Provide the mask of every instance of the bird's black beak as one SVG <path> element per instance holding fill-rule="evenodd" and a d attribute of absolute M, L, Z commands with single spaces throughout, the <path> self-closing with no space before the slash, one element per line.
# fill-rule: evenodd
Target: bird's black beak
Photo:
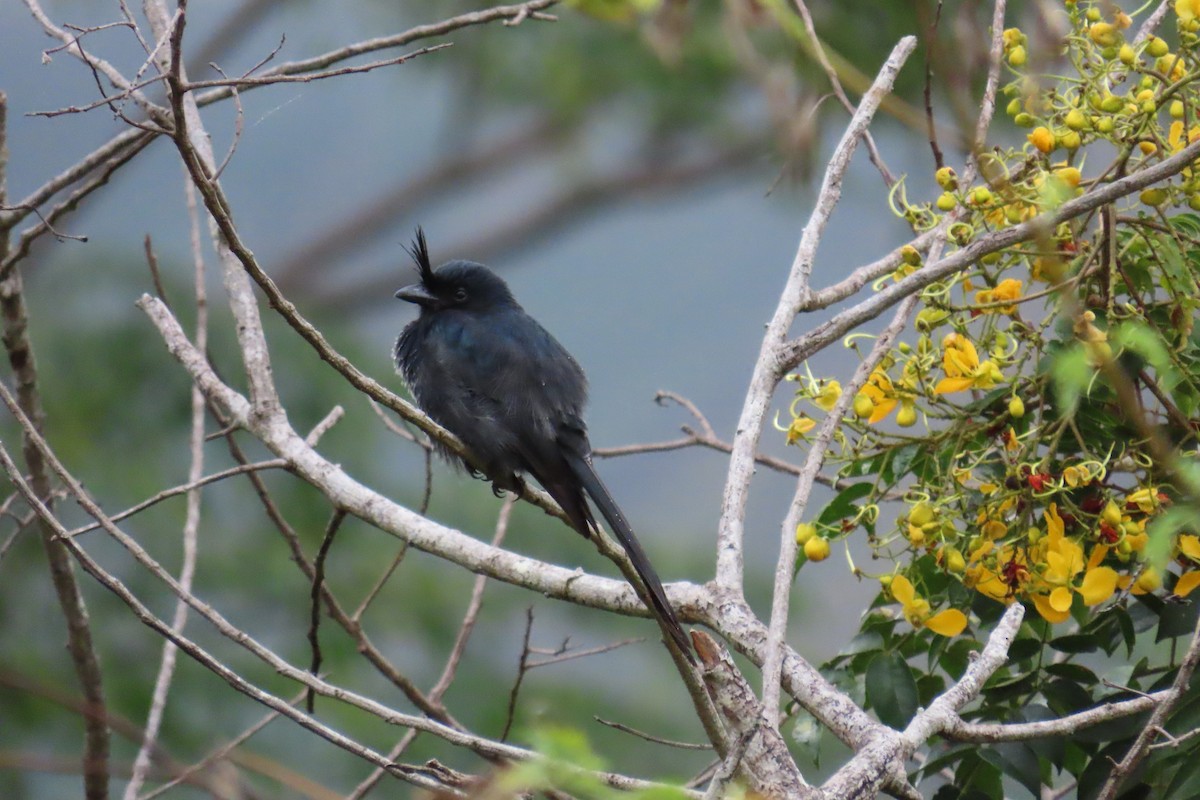
<path fill-rule="evenodd" d="M 397 291 L 394 296 L 399 299 L 419 305 L 423 307 L 430 307 L 436 304 L 437 298 L 425 287 L 423 283 L 416 283 L 402 288 Z"/>

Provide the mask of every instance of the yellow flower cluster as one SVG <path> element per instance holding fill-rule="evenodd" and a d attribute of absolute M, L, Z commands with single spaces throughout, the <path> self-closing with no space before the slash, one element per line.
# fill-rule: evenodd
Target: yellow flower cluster
<path fill-rule="evenodd" d="M 1150 316 L 1143 303 L 1123 302 L 1152 281 L 1123 265 L 1143 243 L 1063 221 L 1012 247 L 982 256 L 962 271 L 924 286 L 913 324 L 917 339 L 895 345 L 853 395 L 828 457 L 854 466 L 842 475 L 874 476 L 872 502 L 903 485 L 909 499 L 894 536 L 869 535 L 877 555 L 921 561 L 921 569 L 902 567 L 881 576 L 888 593 L 914 628 L 955 636 L 969 624 L 963 610 L 952 608 L 927 571 L 933 567 L 982 595 L 1004 603 L 1025 602 L 1049 623 L 1060 623 L 1122 596 L 1163 590 L 1183 597 L 1200 585 L 1200 531 L 1177 534 L 1167 567 L 1149 563 L 1147 526 L 1169 501 L 1156 487 L 1158 468 L 1136 441 L 1090 441 L 1102 424 L 1077 425 L 1051 387 L 1058 377 L 1050 367 L 1061 352 L 1076 354 L 1083 379 L 1110 393 L 1102 373 L 1122 352 L 1121 324 Z M 980 156 L 978 178 L 968 182 L 944 165 L 932 177 L 936 187 L 925 203 L 909 204 L 902 183 L 891 195 L 896 214 L 922 231 L 950 218 L 944 234 L 950 248 L 963 247 L 984 233 L 1024 223 L 1115 177 L 1114 167 L 1084 170 L 1089 143 L 1117 149 L 1120 174 L 1130 173 L 1178 152 L 1200 138 L 1200 0 L 1175 1 L 1179 37 L 1133 39 L 1130 16 L 1111 3 L 1079 1 L 1067 4 L 1069 61 L 1080 73 L 1050 88 L 1023 75 L 1035 55 L 1018 27 L 1003 31 L 1004 60 L 1015 78 L 1006 89 L 1008 116 L 1028 134 L 1020 148 L 993 148 Z M 1169 205 L 1200 209 L 1200 167 L 1192 166 L 1171 181 L 1142 190 L 1135 211 L 1165 232 Z M 804 376 L 785 428 L 787 444 L 798 444 L 815 427 L 812 407 L 829 414 L 844 394 L 839 381 Z M 875 286 L 904 281 L 925 267 L 923 252 L 908 244 L 896 252 L 896 267 Z M 1176 352 L 1186 344 L 1195 307 L 1189 300 L 1178 302 L 1180 319 L 1154 325 L 1183 329 Z M 1109 245 L 1122 255 L 1121 279 L 1100 269 Z M 847 518 L 822 530 L 837 539 L 861 522 Z M 923 419 L 928 430 L 921 441 L 902 430 Z M 1068 316 L 1059 325 L 1055 309 Z"/>
<path fill-rule="evenodd" d="M 1163 584 L 1163 575 L 1141 559 L 1147 542 L 1146 523 L 1163 509 L 1166 497 L 1153 487 L 1140 487 L 1125 494 L 1120 503 L 1110 499 L 1090 520 L 1063 516 L 1056 501 L 1048 502 L 1042 514 L 1044 525 L 1021 530 L 1013 524 L 1024 501 L 1015 493 L 1006 494 L 997 484 L 983 483 L 974 488 L 984 500 L 975 519 L 976 534 L 969 537 L 956 531 L 945 507 L 939 508 L 926 499 L 914 502 L 900 526 L 913 549 L 936 550 L 939 564 L 949 573 L 958 575 L 965 586 L 1000 603 L 1030 602 L 1042 618 L 1053 624 L 1069 620 L 1076 598 L 1085 608 L 1099 606 L 1123 590 L 1135 595 L 1157 591 Z M 927 627 L 943 635 L 957 635 L 963 628 L 955 615 L 931 615 L 929 604 L 917 596 L 909 581 L 891 578 L 892 596 L 903 605 L 905 617 L 917 627 Z M 1185 534 L 1176 537 L 1173 562 L 1181 567 L 1171 594 L 1184 597 L 1200 586 L 1200 536 Z M 1057 478 L 1042 472 L 1026 475 L 1027 488 L 1052 494 L 1068 493 L 1100 476 L 1089 465 L 1080 464 L 1065 468 Z M 956 475 L 964 489 L 970 488 L 969 470 Z M 966 556 L 954 543 L 967 542 Z M 1075 531 L 1067 534 L 1068 519 Z M 1094 494 L 1088 505 L 1096 505 Z"/>

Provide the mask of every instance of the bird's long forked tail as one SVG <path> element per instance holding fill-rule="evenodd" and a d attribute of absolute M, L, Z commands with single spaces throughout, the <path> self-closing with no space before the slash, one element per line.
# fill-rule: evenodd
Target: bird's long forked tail
<path fill-rule="evenodd" d="M 648 592 L 653 613 L 689 662 L 695 663 L 690 641 L 667 598 L 661 581 L 628 522 L 594 469 L 589 458 L 568 453 L 567 460 L 588 495 L 593 501 L 625 551 L 632 565 Z"/>

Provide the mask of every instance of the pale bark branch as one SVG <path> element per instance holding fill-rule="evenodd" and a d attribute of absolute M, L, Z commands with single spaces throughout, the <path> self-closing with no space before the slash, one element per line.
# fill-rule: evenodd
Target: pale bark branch
<path fill-rule="evenodd" d="M 907 37 L 897 45 L 871 88 L 864 96 L 830 162 L 814 209 L 804 232 L 779 302 L 764 336 L 735 434 L 718 526 L 716 581 L 722 590 L 740 597 L 743 590 L 744 521 L 756 452 L 774 390 L 785 370 L 781 357 L 786 337 L 806 293 L 817 246 L 827 220 L 840 195 L 841 180 L 856 143 L 888 91 L 900 67 L 915 46 L 915 38 Z"/>
<path fill-rule="evenodd" d="M 828 449 L 836 432 L 849 412 L 852 401 L 866 383 L 873 371 L 891 350 L 893 344 L 905 327 L 920 298 L 914 294 L 902 302 L 890 323 L 875 341 L 869 354 L 859 365 L 832 409 L 828 411 L 809 447 L 807 456 L 801 469 L 794 495 L 781 527 L 779 555 L 777 560 L 768 633 L 766 658 L 763 667 L 763 703 L 767 722 L 778 725 L 780 679 L 783 657 L 782 643 L 786 632 L 791 588 L 795 577 L 798 546 L 795 532 L 804 514 L 815 481 L 824 464 Z"/>
<path fill-rule="evenodd" d="M 1184 698 L 1190 688 L 1193 674 L 1200 663 L 1200 621 L 1193 632 L 1191 641 L 1170 687 L 1159 700 L 1149 719 L 1119 763 L 1115 765 L 1108 779 L 1097 796 L 1097 800 L 1114 800 L 1125 781 L 1149 753 L 1150 747 L 1163 730 L 1169 715 Z"/>
<path fill-rule="evenodd" d="M 745 743 L 739 768 L 748 776 L 752 788 L 764 797 L 797 798 L 803 799 L 820 796 L 807 783 L 797 768 L 778 729 L 778 723 L 772 721 L 728 653 L 706 634 L 700 633 L 693 636 L 701 662 L 705 684 L 713 698 L 731 740 Z"/>

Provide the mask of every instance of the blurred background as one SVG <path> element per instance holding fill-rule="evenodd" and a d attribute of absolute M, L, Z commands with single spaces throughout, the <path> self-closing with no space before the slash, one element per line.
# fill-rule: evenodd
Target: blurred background
<path fill-rule="evenodd" d="M 558 21 L 474 27 L 412 46 L 450 40 L 454 47 L 372 73 L 243 92 L 244 129 L 222 178 L 243 237 L 288 296 L 364 371 L 400 391 L 389 349 L 415 311 L 391 296 L 414 275 L 401 246 L 423 224 L 435 262 L 464 257 L 489 263 L 508 280 L 520 302 L 574 353 L 591 378 L 590 428 L 596 448 L 672 439 L 691 419 L 681 408 L 654 404 L 656 390 L 676 391 L 696 404 L 725 441 L 731 438 L 763 329 L 775 306 L 825 163 L 848 118 L 802 42 L 781 27 L 774 3 L 665 1 L 640 16 L 594 14 L 559 5 Z M 23 267 L 51 443 L 107 510 L 118 511 L 186 478 L 189 385 L 133 301 L 152 288 L 143 242 L 150 237 L 175 307 L 190 326 L 191 262 L 182 168 L 169 142 L 159 140 L 57 227 L 88 242 L 41 240 Z M 592 722 L 594 714 L 679 740 L 704 738 L 651 624 L 575 608 L 493 584 L 448 707 L 469 727 L 492 736 L 502 727 L 529 606 L 536 647 L 596 646 L 638 635 L 652 640 L 526 676 L 514 736 L 542 722 L 578 726 L 613 764 L 642 775 L 682 778 L 706 764 L 706 754 L 664 750 Z M 935 2 L 811 2 L 818 34 L 840 61 L 852 100 L 855 71 L 868 82 L 900 36 L 916 33 L 923 43 L 900 75 L 896 102 L 872 127 L 884 160 L 914 198 L 931 197 L 934 164 L 923 120 L 925 58 L 930 57 L 941 148 L 961 166 L 959 121 L 973 122 L 986 54 L 990 2 L 950 3 L 930 40 Z M 81 724 L 70 703 L 78 693 L 37 535 L 17 534 L 0 561 L 0 797 L 77 797 Z M 192 79 L 242 74 L 278 47 L 273 63 L 299 59 L 483 6 L 470 2 L 347 3 L 317 0 L 210 0 L 190 7 L 185 45 Z M 0 87 L 9 97 L 9 202 L 13 204 L 125 128 L 107 109 L 50 117 L 34 114 L 95 100 L 92 74 L 47 38 L 21 2 L 0 2 Z M 308 586 L 244 482 L 233 480 L 205 490 L 196 592 L 293 663 L 307 663 Z M 710 579 L 726 457 L 708 449 L 603 459 L 601 469 L 665 579 Z M 293 423 L 304 431 L 341 403 L 348 415 L 322 440 L 322 449 L 363 482 L 416 507 L 426 482 L 422 451 L 387 432 L 370 408 L 283 325 L 267 314 L 275 372 Z M 466 606 L 474 576 L 412 551 L 363 619 L 375 643 L 422 687 L 435 681 Z M 886 184 L 860 147 L 819 254 L 813 283 L 824 286 L 905 241 L 909 229 L 888 209 Z M 259 797 L 321 796 L 298 775 L 345 793 L 370 769 L 286 722 L 275 722 L 240 751 Z M 877 584 L 852 581 L 840 551 L 804 569 L 797 580 L 789 642 L 818 663 L 848 643 Z M 103 590 L 83 579 L 114 712 L 142 723 L 163 643 Z M 194 759 L 252 724 L 264 710 L 182 658 L 164 724 L 164 743 L 179 759 Z M 747 530 L 748 597 L 765 616 L 780 529 L 795 480 L 763 469 L 754 484 Z M 352 607 L 397 553 L 396 540 L 349 521 L 329 555 L 329 583 Z M 517 508 L 507 546 L 561 564 L 615 576 L 615 569 L 570 531 L 530 508 Z M 430 517 L 490 539 L 499 504 L 487 487 L 435 463 Z M 406 709 L 404 699 L 364 663 L 346 637 L 327 624 L 323 636 L 329 679 Z M 313 491 L 283 474 L 266 479 L 312 556 L 329 512 Z M 126 528 L 173 570 L 179 562 L 182 497 L 130 520 Z M 160 613 L 170 614 L 171 596 L 93 533 L 87 545 Z M 240 376 L 216 269 L 211 270 L 212 356 L 225 376 Z M 114 27 L 86 37 L 89 48 L 132 75 L 143 59 L 130 30 Z M 320 717 L 386 751 L 400 733 L 324 701 Z M 289 697 L 295 690 L 193 621 L 187 632 L 274 691 Z M 45 0 L 55 22 L 98 26 L 118 19 L 117 3 Z M 202 111 L 220 159 L 235 140 L 235 106 L 227 101 Z M 856 362 L 835 346 L 808 364 L 816 375 L 847 379 Z M 432 757 L 478 770 L 473 758 L 419 739 L 406 760 Z M 805 454 L 769 433 L 763 450 L 798 463 Z M 232 463 L 221 441 L 206 449 L 209 472 Z M 116 739 L 114 763 L 131 760 L 135 745 Z M 385 782 L 377 796 L 405 796 L 408 788 Z M 1009 16 L 1037 15 L 1042 7 L 1028 2 Z M 0 434 L 15 445 L 15 426 L 5 417 Z M 786 388 L 775 404 L 786 419 Z"/>

